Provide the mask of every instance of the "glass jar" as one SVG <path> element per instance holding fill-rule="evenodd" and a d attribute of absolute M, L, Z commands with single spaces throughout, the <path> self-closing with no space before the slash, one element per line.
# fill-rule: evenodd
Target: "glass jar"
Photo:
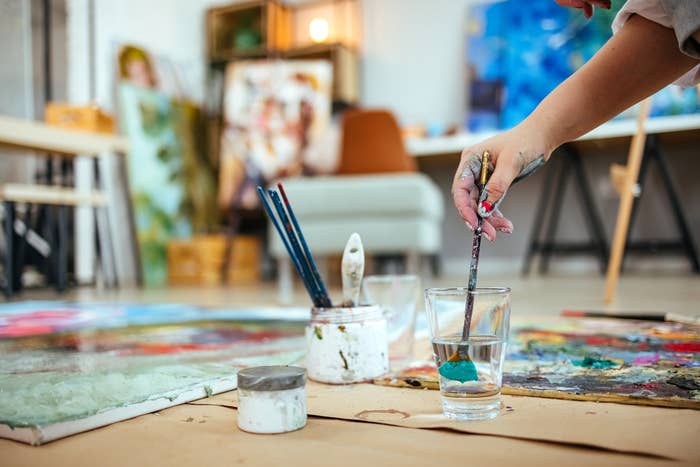
<path fill-rule="evenodd" d="M 238 425 L 241 430 L 253 433 L 282 433 L 297 430 L 305 426 L 307 419 L 306 396 L 306 371 L 302 368 L 290 366 L 260 366 L 241 370 L 238 374 Z"/>
<path fill-rule="evenodd" d="M 310 321 L 306 328 L 307 351 L 306 366 L 309 378 L 322 383 L 345 384 L 363 382 L 385 375 L 388 371 L 388 341 L 386 320 L 380 307 L 375 305 L 368 306 L 320 308 L 312 308 Z"/>

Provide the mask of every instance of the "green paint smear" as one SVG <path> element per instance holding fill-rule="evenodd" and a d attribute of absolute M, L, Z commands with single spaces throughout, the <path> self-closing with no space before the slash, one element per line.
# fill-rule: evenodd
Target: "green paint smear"
<path fill-rule="evenodd" d="M 586 368 L 601 369 L 608 369 L 620 366 L 614 361 L 607 359 L 601 359 L 593 357 L 587 356 L 582 360 L 572 361 L 574 365 Z"/>
<path fill-rule="evenodd" d="M 440 375 L 448 379 L 461 382 L 474 381 L 478 381 L 478 376 L 476 368 L 474 364 L 471 360 L 464 360 L 460 361 L 454 362 L 449 361 L 442 364 L 438 370 Z"/>
<path fill-rule="evenodd" d="M 254 366 L 264 364 L 289 364 L 304 355 L 300 350 L 264 356 L 233 358 L 227 356 L 227 352 L 202 352 L 195 356 L 127 357 L 116 358 L 108 354 L 94 354 L 64 357 L 60 353 L 40 352 L 20 352 L 4 357 L 3 366 L 0 370 L 0 423 L 13 427 L 36 427 L 83 418 L 113 409 L 164 397 L 173 401 L 184 391 L 203 387 L 207 395 L 213 393 L 212 384 L 229 379 L 235 374 L 237 366 Z M 46 369 L 33 373 L 25 370 L 32 367 L 40 367 Z"/>

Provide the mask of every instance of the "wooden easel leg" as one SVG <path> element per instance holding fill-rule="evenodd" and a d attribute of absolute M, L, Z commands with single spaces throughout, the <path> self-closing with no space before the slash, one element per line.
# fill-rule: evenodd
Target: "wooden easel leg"
<path fill-rule="evenodd" d="M 558 182 L 554 195 L 551 216 L 545 236 L 544 243 L 542 244 L 541 259 L 539 266 L 539 270 L 540 274 L 546 274 L 549 269 L 549 262 L 552 252 L 554 240 L 560 217 L 563 199 L 566 191 L 567 181 L 569 174 L 570 160 L 568 154 L 565 154 L 561 164 Z"/>
<path fill-rule="evenodd" d="M 625 245 L 634 198 L 633 186 L 637 182 L 646 139 L 644 124 L 648 115 L 650 104 L 650 99 L 646 99 L 640 106 L 637 124 L 637 131 L 632 139 L 626 168 L 627 172 L 619 207 L 608 266 L 604 299 L 605 303 L 611 303 L 614 297 L 620 270 L 622 258 L 625 249 Z"/>

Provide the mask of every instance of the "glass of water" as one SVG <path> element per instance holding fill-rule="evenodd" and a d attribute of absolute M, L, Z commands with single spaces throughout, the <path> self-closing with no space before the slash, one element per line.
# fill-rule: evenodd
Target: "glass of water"
<path fill-rule="evenodd" d="M 414 359 L 414 339 L 416 312 L 416 304 L 419 294 L 419 278 L 414 275 L 374 275 L 365 277 L 362 286 L 363 299 L 365 303 L 378 305 L 383 309 L 387 324 L 389 344 L 389 358 L 390 372 L 395 372 L 407 367 Z"/>
<path fill-rule="evenodd" d="M 432 288 L 425 291 L 426 310 L 435 362 L 438 369 L 439 383 L 444 415 L 449 418 L 461 420 L 477 420 L 494 418 L 499 414 L 503 365 L 509 328 L 510 308 L 510 288 L 478 288 L 471 292 L 465 288 Z M 464 331 L 466 301 L 471 293 L 473 297 L 473 309 L 468 337 Z"/>

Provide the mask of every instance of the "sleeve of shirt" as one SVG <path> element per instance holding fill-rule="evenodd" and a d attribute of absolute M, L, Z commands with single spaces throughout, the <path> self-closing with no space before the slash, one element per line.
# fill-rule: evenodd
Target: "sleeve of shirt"
<path fill-rule="evenodd" d="M 700 0 L 628 0 L 616 16 L 612 25 L 613 33 L 617 33 L 624 25 L 631 15 L 636 14 L 665 27 L 673 29 L 677 38 L 680 50 L 687 55 L 700 60 L 700 45 L 692 36 L 700 27 Z M 673 84 L 684 86 L 690 86 L 700 83 L 700 64 L 691 70 Z"/>

